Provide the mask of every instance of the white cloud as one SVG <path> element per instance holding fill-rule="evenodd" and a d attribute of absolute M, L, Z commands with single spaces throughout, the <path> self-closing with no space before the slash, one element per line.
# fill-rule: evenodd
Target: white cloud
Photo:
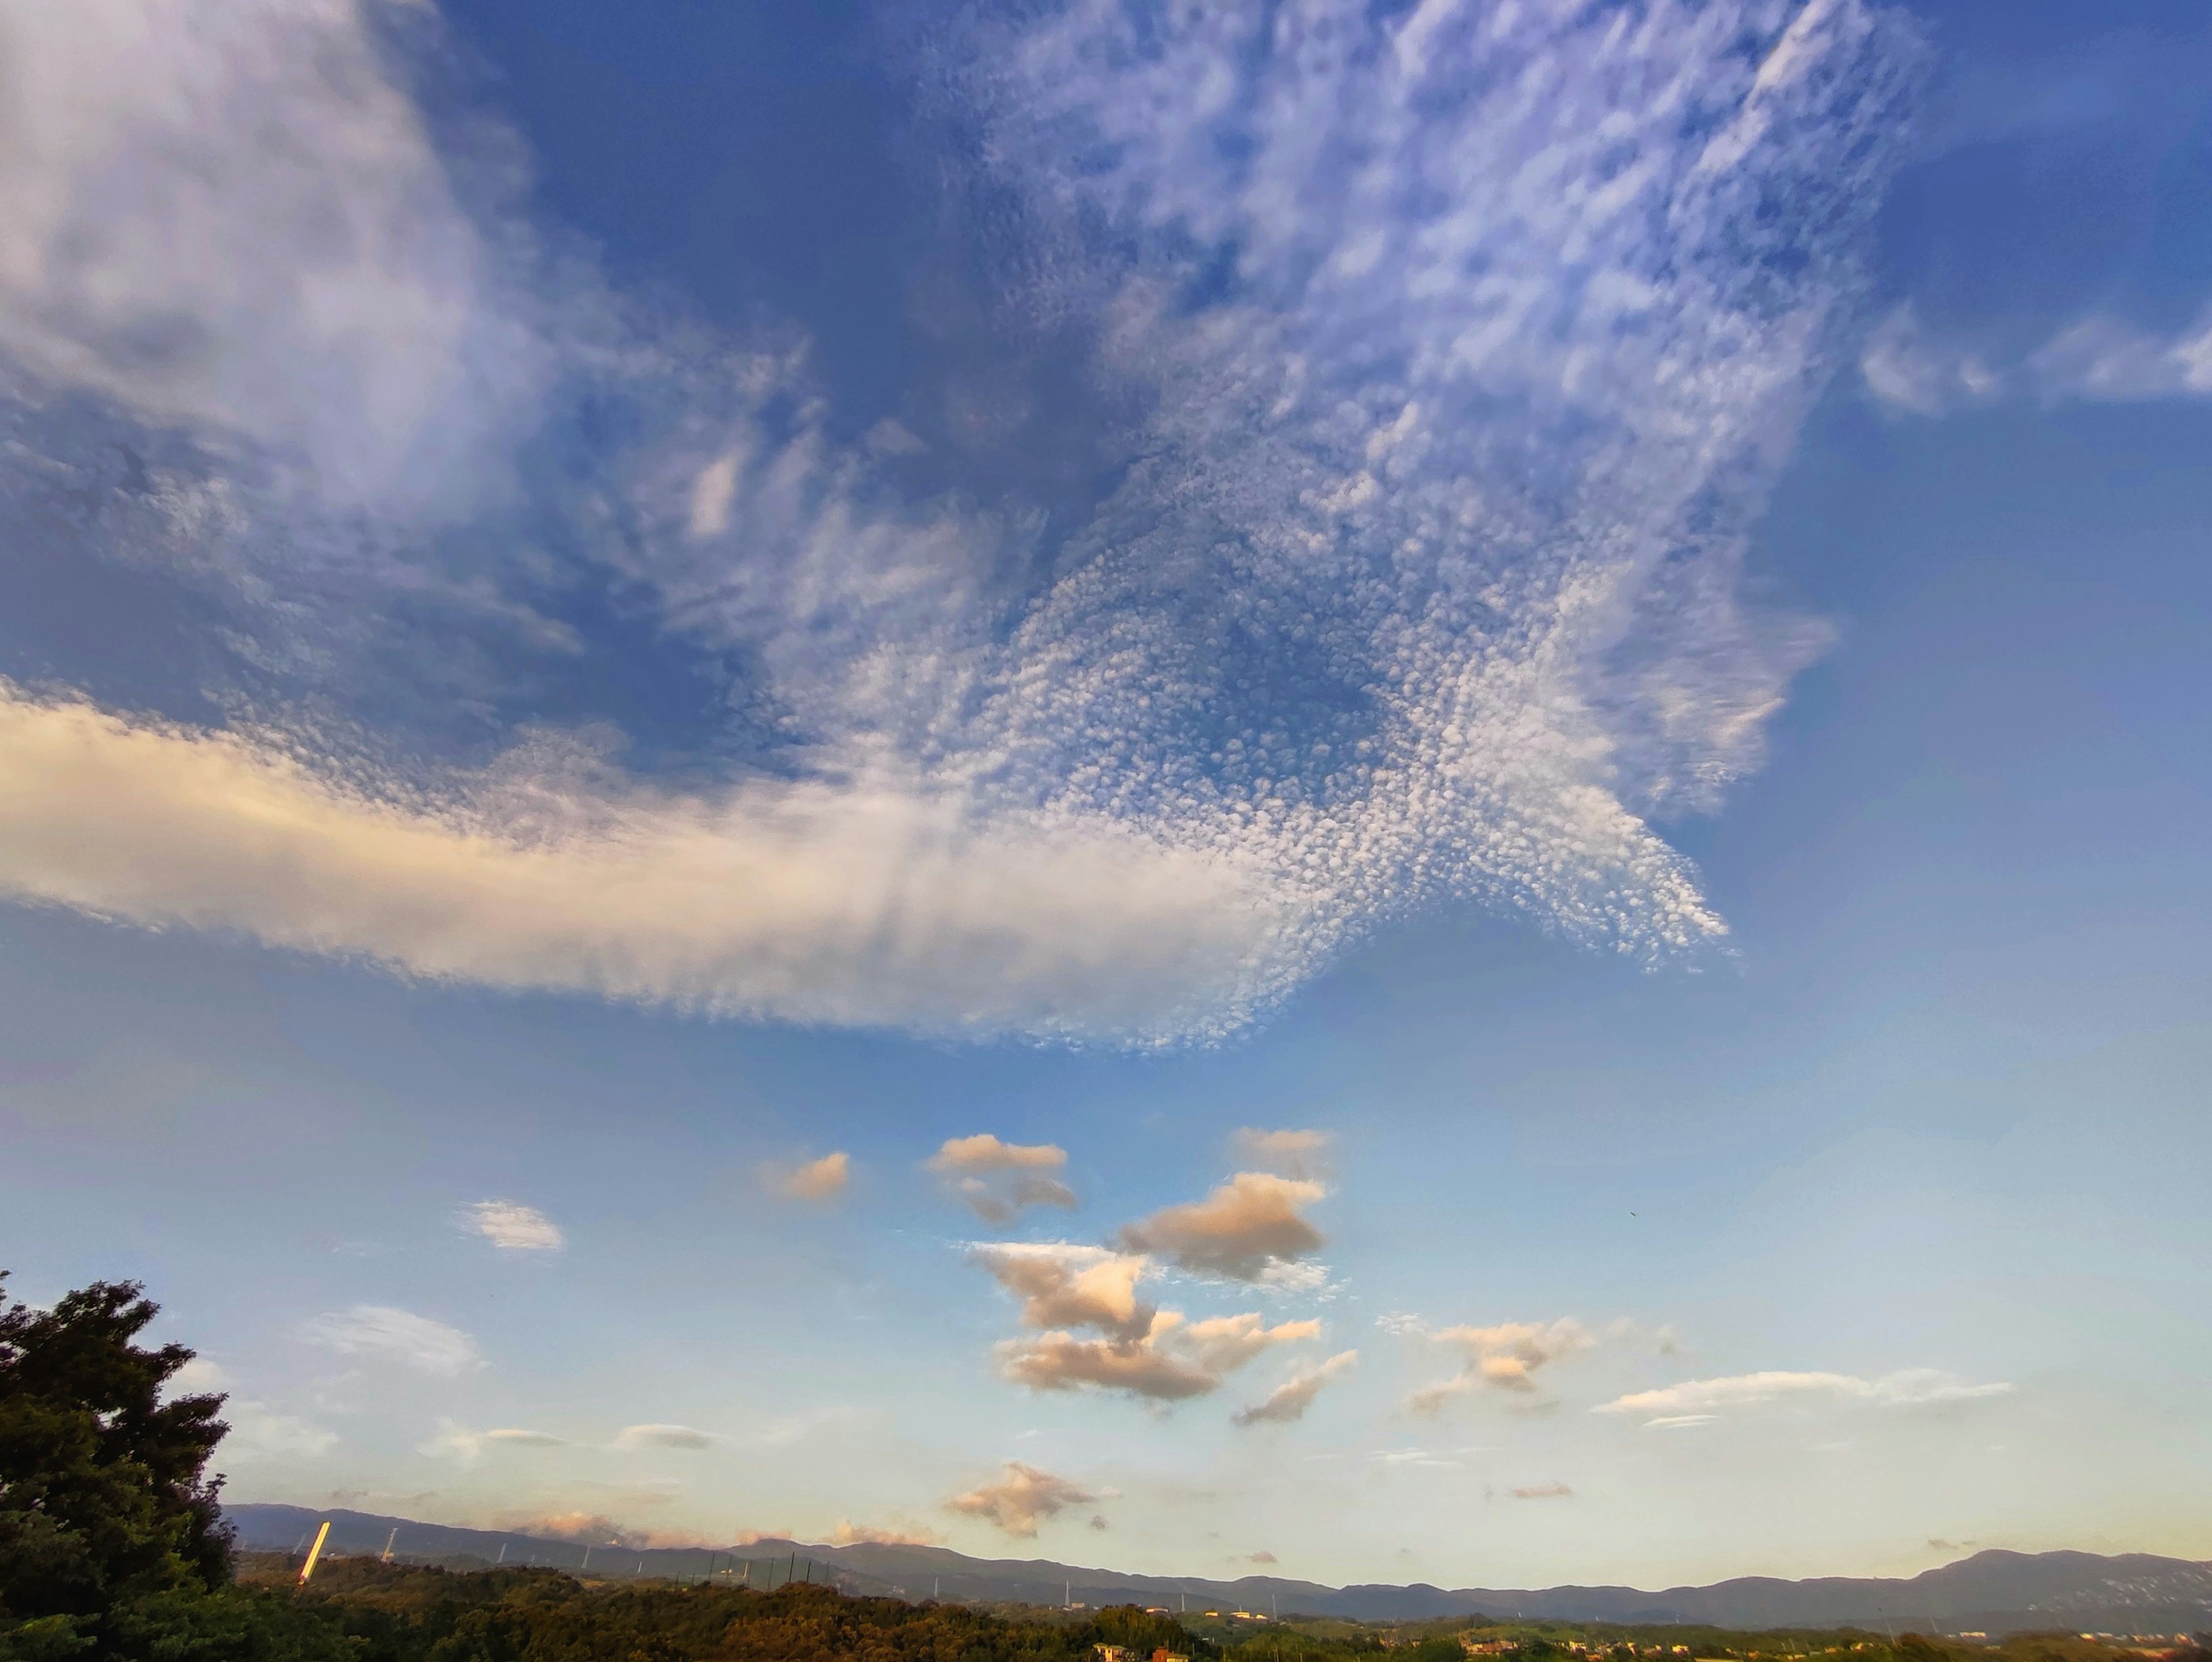
<path fill-rule="evenodd" d="M 307 1322 L 302 1333 L 313 1342 L 343 1355 L 397 1362 L 426 1374 L 449 1378 L 482 1367 L 485 1362 L 472 1336 L 442 1322 L 397 1308 L 357 1304 L 343 1312 L 328 1312 Z"/>
<path fill-rule="evenodd" d="M 817 1202 L 833 1198 L 847 1187 L 850 1175 L 850 1157 L 845 1151 L 836 1151 L 790 1168 L 771 1165 L 763 1168 L 769 1185 L 786 1198 Z"/>
<path fill-rule="evenodd" d="M 658 1423 L 629 1426 L 618 1434 L 611 1446 L 617 1450 L 630 1451 L 651 1448 L 700 1451 L 713 1447 L 719 1440 L 714 1434 L 681 1425 Z"/>
<path fill-rule="evenodd" d="M 1599 1413 L 1646 1415 L 1646 1428 L 1668 1428 L 1700 1418 L 1716 1417 L 1718 1410 L 1764 1406 L 1791 1401 L 1826 1402 L 1887 1407 L 1924 1405 L 1983 1399 L 2012 1393 L 2014 1386 L 2003 1382 L 1973 1384 L 1931 1368 L 1903 1369 L 1873 1379 L 1832 1373 L 1771 1371 L 1694 1381 L 1622 1396 L 1592 1410 Z"/>
<path fill-rule="evenodd" d="M 562 1231 L 546 1215 L 534 1208 L 507 1200 L 488 1199 L 471 1204 L 460 1214 L 459 1225 L 506 1252 L 549 1252 L 560 1251 L 566 1243 Z"/>
<path fill-rule="evenodd" d="M 452 1458 L 465 1464 L 474 1464 L 488 1450 L 497 1447 L 538 1448 L 567 1446 L 566 1440 L 552 1434 L 524 1428 L 502 1428 L 477 1431 L 451 1417 L 441 1418 L 437 1433 L 419 1448 L 419 1452 L 435 1458 Z"/>
<path fill-rule="evenodd" d="M 1009 1462 L 1000 1480 L 960 1495 L 946 1502 L 947 1509 L 959 1514 L 983 1519 L 1012 1536 L 1034 1537 L 1041 1525 L 1070 1507 L 1092 1504 L 1100 1497 L 1073 1482 L 1020 1462 Z"/>
<path fill-rule="evenodd" d="M 1510 1492 L 1516 1500 L 1541 1500 L 1571 1498 L 1575 1492 L 1565 1484 L 1556 1482 L 1550 1482 L 1533 1485 L 1513 1488 Z"/>
<path fill-rule="evenodd" d="M 1280 1385 L 1261 1403 L 1243 1409 L 1231 1417 L 1239 1427 L 1261 1423 L 1287 1423 L 1300 1421 L 1324 1385 L 1332 1379 L 1356 1366 L 1358 1351 L 1348 1350 L 1332 1356 L 1311 1368 L 1301 1372 Z"/>
<path fill-rule="evenodd" d="M 43 380 L 116 399 L 155 423 L 180 423 L 303 462 L 325 496 L 387 512 L 404 498 L 455 485 L 542 380 L 541 349 L 493 275 L 493 256 L 461 209 L 419 113 L 386 74 L 372 21 L 386 9 L 370 0 L 71 0 L 70 4 L 9 7 L 0 24 L 10 141 L 0 151 L 0 346 Z"/>
<path fill-rule="evenodd" d="M 2010 399 L 2053 405 L 2072 401 L 2135 402 L 2212 396 L 2212 308 L 2179 332 L 2161 337 L 2108 315 L 2093 314 L 2066 326 L 2031 352 L 1996 362 L 1962 344 L 1942 340 L 1924 328 L 1909 302 L 1894 308 L 1873 331 L 1861 357 L 1861 372 L 1869 390 L 1893 408 L 1921 417 L 1937 417 Z"/>

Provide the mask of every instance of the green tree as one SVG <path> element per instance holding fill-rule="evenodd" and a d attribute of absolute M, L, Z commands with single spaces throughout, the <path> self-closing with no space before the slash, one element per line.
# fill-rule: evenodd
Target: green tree
<path fill-rule="evenodd" d="M 159 1312 L 137 1284 L 99 1282 L 67 1294 L 47 1312 L 8 1300 L 0 1270 L 0 1657 L 46 1659 L 87 1652 L 128 1656 L 153 1643 L 128 1636 L 141 1615 L 181 1609 L 228 1581 L 230 1540 L 217 1501 L 222 1478 L 205 1475 L 206 1463 L 228 1428 L 220 1421 L 221 1397 L 193 1394 L 163 1401 L 164 1389 L 194 1354 L 179 1344 L 145 1349 L 134 1342 Z"/>

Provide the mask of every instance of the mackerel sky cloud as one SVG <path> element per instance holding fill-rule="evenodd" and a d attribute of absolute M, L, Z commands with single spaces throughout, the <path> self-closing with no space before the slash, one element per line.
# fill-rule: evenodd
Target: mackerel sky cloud
<path fill-rule="evenodd" d="M 1910 49 L 1908 30 L 1850 0 L 1798 17 L 1771 3 L 1655 9 L 1638 31 L 1528 10 L 1492 25 L 1445 7 L 1390 17 L 1322 5 L 1256 55 L 1234 21 L 1181 14 L 1140 53 L 1118 8 L 1085 3 L 947 47 L 944 71 L 1048 253 L 1038 285 L 1000 298 L 1005 318 L 1082 307 L 1099 382 L 1151 411 L 1127 440 L 1144 458 L 1048 551 L 1022 511 L 906 490 L 878 447 L 838 441 L 789 332 L 717 338 L 691 320 L 646 317 L 586 267 L 551 269 L 481 158 L 440 158 L 354 6 L 238 9 L 220 27 L 157 5 L 139 52 L 101 48 L 139 23 L 135 0 L 110 0 L 18 26 L 35 60 L 96 65 L 68 103 L 33 105 L 13 187 L 46 207 L 10 228 L 20 417 L 44 460 L 1 485 L 23 509 L 118 447 L 149 460 L 106 524 L 144 540 L 234 618 L 234 718 L 217 729 L 145 708 L 7 697 L 0 888 L 146 925 L 210 927 L 425 976 L 827 1021 L 1156 1044 L 1224 1034 L 1275 1002 L 1388 914 L 1458 896 L 1529 914 L 1574 940 L 1655 962 L 1713 951 L 1726 927 L 1650 816 L 1707 810 L 1758 758 L 1762 725 L 1820 632 L 1736 598 L 1735 575 L 1776 447 L 1814 389 Z M 580 399 L 625 409 L 630 440 L 593 462 L 637 533 L 616 540 L 571 523 L 561 557 L 653 596 L 662 630 L 748 668 L 781 734 L 761 769 L 677 789 L 531 733 L 363 728 L 337 752 L 294 729 L 301 698 L 348 706 L 354 654 L 436 648 L 359 637 L 361 605 L 406 590 L 455 627 L 470 614 L 554 667 L 573 648 L 542 608 L 543 568 L 485 564 L 483 550 L 561 504 L 529 462 L 524 401 L 550 424 Z M 315 242 L 297 167 L 358 228 L 348 258 Z M 1236 63 L 1241 163 L 1220 159 L 1212 65 Z M 195 344 L 154 370 L 116 345 L 161 321 Z M 124 184 L 191 216 L 157 229 L 108 196 Z M 64 393 L 92 398 L 99 436 L 34 415 Z M 475 457 L 471 499 L 411 459 Z M 1196 313 L 1171 301 L 1213 271 L 1223 292 Z M 414 343 L 398 358 L 351 344 L 384 329 Z M 258 247 L 251 293 L 222 247 Z M 1811 193 L 1802 213 L 1764 215 L 1776 192 Z M 75 307 L 95 260 L 103 311 Z M 79 235 L 105 210 L 134 234 Z M 1115 163 L 1072 175 L 1061 159 L 1090 151 Z M 349 333 L 321 296 L 362 308 Z"/>
<path fill-rule="evenodd" d="M 605 6 L 588 0 L 0 1 L 0 1204 L 18 1296 L 139 1276 L 229 1402 L 228 1495 L 614 1541 L 919 1540 L 1176 1574 L 1265 1558 L 1292 1579 L 1528 1586 L 1919 1571 L 1944 1541 L 2212 1554 L 2211 1340 L 2191 1301 L 2212 1230 L 2180 1177 L 2212 1165 L 2207 657 L 2212 15 L 2156 0 L 1322 0 Z"/>

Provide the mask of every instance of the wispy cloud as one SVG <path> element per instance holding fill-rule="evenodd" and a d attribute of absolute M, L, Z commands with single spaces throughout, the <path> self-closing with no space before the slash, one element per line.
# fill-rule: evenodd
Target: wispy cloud
<path fill-rule="evenodd" d="M 2065 326 L 2032 350 L 2007 356 L 1943 338 L 1926 327 L 1909 301 L 1890 311 L 1869 334 L 1859 366 L 1868 388 L 1893 410 L 1931 417 L 2015 399 L 2050 405 L 2070 402 L 2136 402 L 2212 397 L 2212 308 L 2176 333 L 2159 335 L 2107 314 L 2091 314 Z"/>
<path fill-rule="evenodd" d="M 1039 1526 L 1070 1507 L 1093 1504 L 1099 1497 L 1070 1480 L 1022 1463 L 1009 1462 L 999 1481 L 981 1486 L 947 1501 L 946 1509 L 958 1514 L 983 1519 L 1011 1535 L 1027 1537 L 1036 1535 Z"/>
<path fill-rule="evenodd" d="M 340 1354 L 398 1362 L 416 1371 L 436 1376 L 453 1377 L 482 1367 L 485 1362 L 472 1336 L 456 1327 L 398 1308 L 362 1304 L 313 1318 L 301 1330 L 308 1341 Z"/>
<path fill-rule="evenodd" d="M 1239 1172 L 1198 1202 L 1169 1207 L 1121 1230 L 1121 1242 L 1133 1251 L 1157 1253 L 1188 1270 L 1245 1282 L 1260 1282 L 1278 1268 L 1309 1256 L 1326 1244 L 1324 1236 L 1303 1214 L 1303 1208 L 1323 1199 L 1328 1192 L 1321 1184 L 1262 1172 Z"/>
<path fill-rule="evenodd" d="M 1417 1414 L 1434 1414 L 1452 1398 L 1486 1387 L 1518 1393 L 1534 1393 L 1539 1372 L 1558 1360 L 1589 1348 L 1595 1342 L 1586 1327 L 1571 1317 L 1546 1323 L 1507 1323 L 1487 1327 L 1455 1326 L 1432 1330 L 1401 1326 L 1392 1330 L 1419 1332 L 1436 1342 L 1464 1349 L 1468 1357 L 1461 1373 L 1449 1379 L 1416 1390 L 1407 1399 L 1407 1409 Z"/>
<path fill-rule="evenodd" d="M 459 1219 L 460 1226 L 506 1252 L 550 1252 L 560 1251 L 566 1244 L 562 1232 L 547 1215 L 535 1208 L 507 1200 L 486 1199 L 464 1208 Z"/>
<path fill-rule="evenodd" d="M 1549 1482 L 1534 1485 L 1513 1488 L 1510 1492 L 1516 1499 L 1526 1501 L 1571 1498 L 1574 1492 L 1568 1485 L 1556 1482 Z"/>
<path fill-rule="evenodd" d="M 1262 1403 L 1243 1409 L 1231 1417 L 1239 1427 L 1264 1423 L 1288 1423 L 1301 1420 L 1324 1385 L 1331 1379 L 1357 1365 L 1358 1351 L 1348 1350 L 1332 1356 L 1315 1367 L 1297 1373 L 1274 1390 Z"/>
<path fill-rule="evenodd" d="M 1334 1133 L 1319 1129 L 1263 1129 L 1246 1126 L 1235 1132 L 1231 1142 L 1240 1164 L 1246 1167 L 1297 1179 L 1321 1179 L 1329 1175 L 1329 1156 L 1334 1140 Z"/>
<path fill-rule="evenodd" d="M 2015 1387 L 2005 1382 L 1971 1383 L 1936 1369 L 1915 1368 L 1898 1371 L 1871 1379 L 1833 1373 L 1771 1371 L 1698 1380 L 1623 1396 L 1594 1409 L 1598 1413 L 1645 1415 L 1646 1428 L 1668 1428 L 1717 1417 L 1721 1411 L 1800 1401 L 1903 1407 L 1980 1400 L 2010 1394 Z"/>

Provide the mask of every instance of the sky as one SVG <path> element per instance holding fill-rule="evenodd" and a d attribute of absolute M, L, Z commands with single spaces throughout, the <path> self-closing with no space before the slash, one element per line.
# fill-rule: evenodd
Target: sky
<path fill-rule="evenodd" d="M 228 1495 L 611 1541 L 902 1540 L 1159 1573 L 1510 1586 L 1917 1571 L 1987 1546 L 2212 1555 L 2212 1141 L 2207 615 L 2212 615 L 2212 15 L 2180 0 L 1419 0 L 926 6 L 496 0 L 0 2 L 0 1266 L 34 1303 L 97 1277 L 141 1279 L 228 1408 Z"/>

